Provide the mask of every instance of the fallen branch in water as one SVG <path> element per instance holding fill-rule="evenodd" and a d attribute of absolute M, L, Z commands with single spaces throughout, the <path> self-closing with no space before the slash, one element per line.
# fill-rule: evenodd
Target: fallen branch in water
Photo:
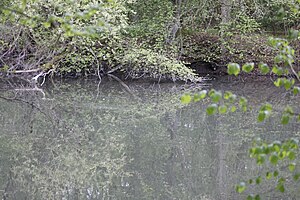
<path fill-rule="evenodd" d="M 106 74 L 111 77 L 117 81 L 124 87 L 126 91 L 136 98 L 138 98 L 132 91 L 127 84 L 125 84 L 122 80 L 115 76 L 111 74 Z"/>

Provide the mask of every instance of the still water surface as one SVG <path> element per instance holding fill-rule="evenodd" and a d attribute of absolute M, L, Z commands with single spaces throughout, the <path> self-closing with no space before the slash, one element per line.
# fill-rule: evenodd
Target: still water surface
<path fill-rule="evenodd" d="M 228 199 L 246 199 L 235 192 L 234 185 L 240 181 L 255 177 L 264 172 L 263 168 L 257 166 L 248 156 L 248 150 L 254 138 L 259 137 L 271 141 L 300 136 L 299 124 L 293 122 L 287 126 L 280 125 L 278 115 L 263 123 L 256 123 L 257 109 L 262 102 L 269 101 L 278 111 L 288 104 L 300 105 L 299 99 L 273 86 L 271 80 L 231 80 L 227 76 L 208 82 L 208 86 L 185 86 L 171 83 L 135 82 L 127 82 L 129 89 L 114 81 L 103 81 L 99 86 L 96 80 L 57 81 L 43 87 L 43 91 L 17 90 L 9 85 L 1 85 L 0 96 L 5 98 L 0 98 L 0 198 L 17 200 L 34 199 L 158 199 L 166 200 L 171 199 L 219 200 Z M 252 109 L 245 113 L 240 111 L 220 116 L 206 116 L 205 109 L 209 103 L 207 100 L 186 106 L 180 103 L 180 95 L 185 93 L 184 87 L 194 91 L 204 88 L 208 90 L 211 86 L 222 91 L 230 90 L 239 95 L 247 96 Z M 260 193 L 266 199 L 300 199 L 299 191 L 292 187 L 284 195 L 271 190 L 270 186 L 264 180 L 261 186 L 246 191 Z"/>

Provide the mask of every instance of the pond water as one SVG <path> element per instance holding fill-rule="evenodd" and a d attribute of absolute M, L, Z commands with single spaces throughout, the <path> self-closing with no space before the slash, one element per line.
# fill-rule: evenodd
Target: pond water
<path fill-rule="evenodd" d="M 30 90 L 18 85 L 2 84 L 0 92 L 0 194 L 2 199 L 105 199 L 196 199 L 205 200 L 246 199 L 244 195 L 236 194 L 234 186 L 239 182 L 263 173 L 265 169 L 257 166 L 255 162 L 249 158 L 248 150 L 254 138 L 259 137 L 271 141 L 300 136 L 299 124 L 293 121 L 288 125 L 282 127 L 278 113 L 262 124 L 257 122 L 257 109 L 261 103 L 267 101 L 273 104 L 276 109 L 281 110 L 288 104 L 300 105 L 299 99 L 280 89 L 275 88 L 270 80 L 265 78 L 260 80 L 244 79 L 234 80 L 228 76 L 209 81 L 204 85 L 199 86 L 195 85 L 191 86 L 171 83 L 137 82 L 126 82 L 126 87 L 115 81 L 105 80 L 100 84 L 95 80 L 76 80 L 48 82 L 41 90 Z M 187 106 L 180 103 L 180 96 L 188 90 L 193 91 L 212 88 L 223 91 L 230 90 L 237 94 L 249 98 L 249 104 L 252 109 L 247 112 L 238 111 L 224 115 L 207 116 L 205 110 L 208 100 L 191 104 Z M 270 185 L 263 181 L 260 186 L 246 191 L 259 193 L 266 199 L 300 199 L 299 186 L 288 189 L 285 194 L 272 191 Z"/>

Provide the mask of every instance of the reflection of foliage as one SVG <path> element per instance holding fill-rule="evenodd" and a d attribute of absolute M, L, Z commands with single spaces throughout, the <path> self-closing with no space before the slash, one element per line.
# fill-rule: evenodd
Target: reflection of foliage
<path fill-rule="evenodd" d="M 245 115 L 241 112 L 236 112 L 232 115 L 212 116 L 206 116 L 204 110 L 208 102 L 197 102 L 198 107 L 181 105 L 177 97 L 183 86 L 166 83 L 158 85 L 151 83 L 127 83 L 131 93 L 120 86 L 118 82 L 108 81 L 103 81 L 98 88 L 93 80 L 85 81 L 76 81 L 60 82 L 56 87 L 48 86 L 45 100 L 32 93 L 18 91 L 17 97 L 34 103 L 34 107 L 43 110 L 45 114 L 27 104 L 15 101 L 11 102 L 1 101 L 0 106 L 1 113 L 0 118 L 4 123 L 0 124 L 1 140 L 7 144 L 2 147 L 9 149 L 5 152 L 1 150 L 6 158 L 11 158 L 3 169 L 8 175 L 11 170 L 11 177 L 3 176 L 4 182 L 1 186 L 9 182 L 6 192 L 10 197 L 21 195 L 30 199 L 55 198 L 61 198 L 69 195 L 69 199 L 86 199 L 90 197 L 106 199 L 218 199 L 220 194 L 224 194 L 224 199 L 233 199 L 235 194 L 231 192 L 234 185 L 246 171 L 245 166 L 251 166 L 250 160 L 246 160 L 245 150 L 250 139 L 254 138 L 255 132 L 265 133 L 265 129 L 258 127 L 252 127 L 256 117 L 254 111 Z M 248 84 L 239 82 L 233 90 L 239 90 L 238 97 L 241 92 L 240 87 Z M 273 138 L 277 130 L 270 124 L 272 132 L 269 136 Z M 274 99 L 281 99 L 274 94 Z M 282 101 L 279 106 L 285 103 Z"/>
<path fill-rule="evenodd" d="M 89 119 L 90 114 L 83 109 L 78 111 L 77 115 L 73 115 L 55 110 L 51 111 L 53 107 L 60 108 L 60 104 L 54 105 L 48 102 L 44 105 L 37 103 L 45 109 L 49 109 L 50 118 L 54 118 L 52 122 L 45 118 L 45 116 L 37 111 L 31 112 L 29 122 L 23 125 L 31 127 L 29 129 L 23 128 L 23 131 L 18 131 L 11 136 L 9 148 L 15 153 L 10 162 L 12 166 L 11 169 L 10 186 L 6 188 L 6 194 L 8 197 L 22 194 L 31 199 L 54 199 L 73 196 L 80 199 L 87 196 L 95 198 L 105 198 L 120 188 L 121 179 L 130 175 L 130 174 L 124 171 L 124 165 L 129 162 L 124 154 L 124 136 L 111 130 L 95 129 L 96 121 Z M 4 112 L 7 119 L 18 116 L 18 113 L 26 111 L 26 105 L 13 108 L 11 114 Z M 58 120 L 57 124 L 53 126 L 52 123 L 57 120 L 56 115 L 57 114 L 64 118 Z M 20 114 L 20 122 L 21 124 L 24 116 Z M 63 104 L 64 107 L 68 108 L 67 104 Z M 82 120 L 76 120 L 78 116 Z"/>
<path fill-rule="evenodd" d="M 82 197 L 88 195 L 96 197 L 100 194 L 103 196 L 110 195 L 109 192 L 111 186 L 120 184 L 120 178 L 128 175 L 123 172 L 122 167 L 124 166 L 126 157 L 122 156 L 122 145 L 119 138 L 113 135 L 109 137 L 105 136 L 98 132 L 94 138 L 74 137 L 75 131 L 69 136 L 58 135 L 58 138 L 53 138 L 41 137 L 41 132 L 38 132 L 38 135 L 18 137 L 16 143 L 15 148 L 20 154 L 15 159 L 15 163 L 12 169 L 13 174 L 16 176 L 14 185 L 31 198 L 54 199 L 68 195 Z M 77 127 L 76 130 L 83 131 Z"/>

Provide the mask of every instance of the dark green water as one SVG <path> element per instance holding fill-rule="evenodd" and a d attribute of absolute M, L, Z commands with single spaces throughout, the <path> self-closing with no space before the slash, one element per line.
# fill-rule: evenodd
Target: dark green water
<path fill-rule="evenodd" d="M 206 116 L 205 109 L 209 102 L 205 101 L 185 106 L 180 103 L 180 97 L 184 92 L 183 87 L 193 87 L 170 83 L 156 84 L 152 83 L 128 82 L 130 92 L 117 82 L 104 80 L 99 86 L 97 81 L 66 81 L 44 86 L 43 91 L 15 90 L 16 84 L 12 89 L 9 84 L 1 85 L 0 96 L 16 100 L 0 99 L 0 199 L 7 199 L 121 199 L 195 199 L 206 200 L 245 199 L 245 197 L 236 193 L 234 187 L 236 183 L 250 177 L 255 177 L 264 170 L 256 165 L 248 156 L 248 149 L 253 139 L 258 136 L 271 141 L 300 135 L 299 125 L 294 122 L 286 126 L 278 125 L 279 119 L 276 115 L 266 122 L 260 124 L 256 122 L 256 112 L 260 104 L 265 101 L 272 103 L 276 109 L 281 109 L 288 104 L 300 103 L 300 99 L 272 86 L 271 80 L 231 80 L 227 77 L 209 82 L 212 86 L 222 91 L 229 90 L 249 98 L 249 102 L 253 109 L 245 113 L 238 112 L 220 116 Z M 271 186 L 265 183 L 251 190 L 262 194 L 267 199 L 300 199 L 299 191 L 287 191 L 284 195 L 277 192 L 264 192 L 270 190 Z"/>

